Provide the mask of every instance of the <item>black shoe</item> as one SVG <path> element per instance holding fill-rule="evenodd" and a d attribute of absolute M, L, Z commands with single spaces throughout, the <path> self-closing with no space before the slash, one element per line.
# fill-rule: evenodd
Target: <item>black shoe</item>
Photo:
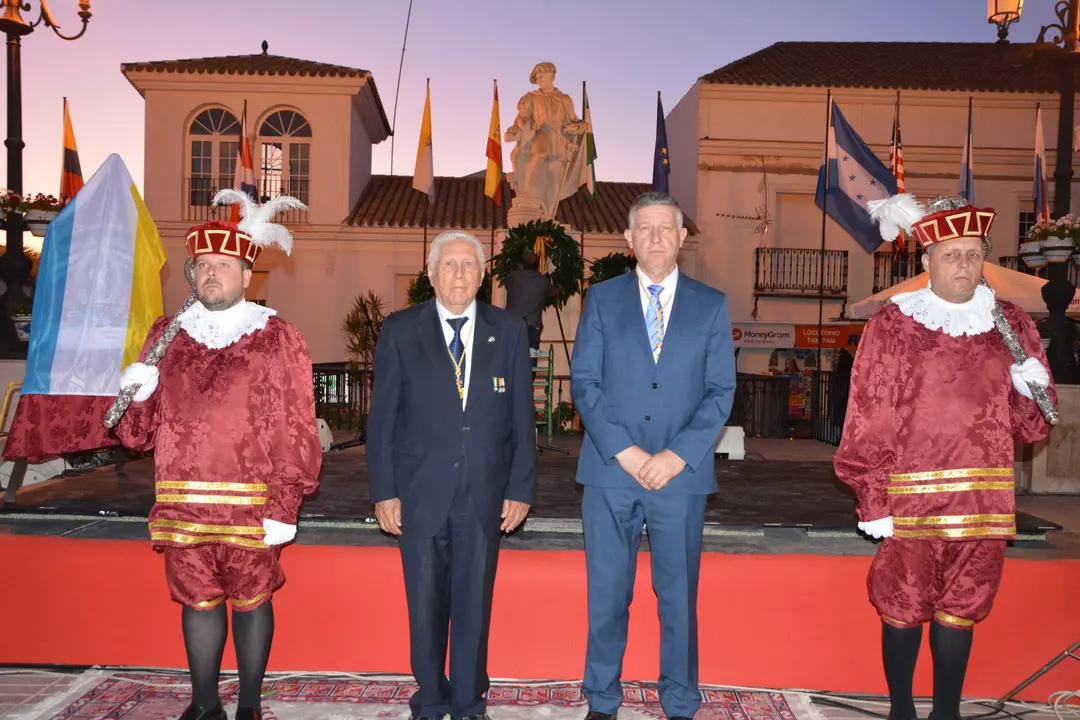
<path fill-rule="evenodd" d="M 591 711 L 586 715 L 585 720 L 615 720 L 618 714 L 611 714 Z"/>
<path fill-rule="evenodd" d="M 251 708 L 238 708 L 235 715 L 235 720 L 262 720 L 261 711 Z"/>
<path fill-rule="evenodd" d="M 485 713 L 478 713 L 468 716 L 460 717 L 451 716 L 451 720 L 490 720 L 489 716 Z"/>
<path fill-rule="evenodd" d="M 410 720 L 441 720 L 441 717 L 439 718 L 424 716 L 411 715 Z"/>
<path fill-rule="evenodd" d="M 229 720 L 220 702 L 218 702 L 214 707 L 208 710 L 201 707 L 193 703 L 189 705 L 179 720 Z"/>

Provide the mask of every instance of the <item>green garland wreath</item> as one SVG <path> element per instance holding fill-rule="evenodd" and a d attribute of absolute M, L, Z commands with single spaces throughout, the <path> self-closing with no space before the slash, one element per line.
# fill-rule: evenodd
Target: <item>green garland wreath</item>
<path fill-rule="evenodd" d="M 604 281 L 615 278 L 635 270 L 637 265 L 636 257 L 619 252 L 614 252 L 594 260 L 590 266 L 590 276 L 587 283 L 591 286 Z"/>
<path fill-rule="evenodd" d="M 425 302 L 434 298 L 435 293 L 426 269 L 419 272 L 416 278 L 411 281 L 407 297 L 409 306 Z M 484 278 L 477 294 L 477 298 L 484 302 L 491 303 L 492 280 L 490 272 L 485 272 Z"/>
<path fill-rule="evenodd" d="M 526 252 L 532 251 L 541 256 L 541 271 L 549 277 L 557 292 L 557 298 L 548 301 L 547 307 L 563 307 L 572 296 L 579 293 L 584 279 L 584 264 L 579 243 L 570 236 L 560 224 L 550 221 L 533 221 L 511 228 L 502 246 L 502 251 L 493 258 L 493 273 L 501 286 L 510 274 L 520 269 Z"/>

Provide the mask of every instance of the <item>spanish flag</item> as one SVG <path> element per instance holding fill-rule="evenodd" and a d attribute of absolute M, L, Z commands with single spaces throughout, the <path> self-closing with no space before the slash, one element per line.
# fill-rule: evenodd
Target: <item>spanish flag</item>
<path fill-rule="evenodd" d="M 435 198 L 432 141 L 431 112 L 430 103 L 430 80 L 428 80 L 427 93 L 418 147 L 416 163 L 414 172 L 413 185 L 414 189 L 426 194 L 430 202 L 434 204 Z"/>
<path fill-rule="evenodd" d="M 489 131 L 486 148 L 487 166 L 485 184 L 485 195 L 492 199 L 497 206 L 502 207 L 502 152 L 497 81 L 495 81 L 494 98 Z"/>
<path fill-rule="evenodd" d="M 69 113 L 67 100 L 65 96 L 63 103 L 63 157 L 60 188 L 60 201 L 62 205 L 71 200 L 84 185 L 76 142 Z"/>

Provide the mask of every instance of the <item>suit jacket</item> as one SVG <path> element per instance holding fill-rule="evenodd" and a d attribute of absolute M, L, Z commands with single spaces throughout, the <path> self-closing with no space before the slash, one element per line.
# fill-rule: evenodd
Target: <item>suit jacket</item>
<path fill-rule="evenodd" d="M 503 500 L 532 503 L 535 484 L 535 421 L 530 358 L 525 324 L 500 309 L 477 300 L 467 404 L 464 412 L 434 299 L 390 315 L 383 323 L 374 357 L 374 384 L 367 429 L 367 462 L 372 502 L 401 499 L 403 531 L 433 535 L 444 524 L 459 489 L 468 492 L 486 533 L 498 535 Z"/>
<path fill-rule="evenodd" d="M 614 456 L 634 444 L 652 454 L 668 448 L 686 462 L 686 468 L 659 492 L 708 495 L 716 490 L 714 448 L 730 413 L 736 385 L 734 347 L 725 294 L 680 273 L 659 360 L 654 364 L 646 327 L 636 272 L 591 286 L 576 335 L 571 371 L 573 400 L 586 431 L 578 466 L 577 482 L 602 487 L 641 487 L 620 466 Z"/>

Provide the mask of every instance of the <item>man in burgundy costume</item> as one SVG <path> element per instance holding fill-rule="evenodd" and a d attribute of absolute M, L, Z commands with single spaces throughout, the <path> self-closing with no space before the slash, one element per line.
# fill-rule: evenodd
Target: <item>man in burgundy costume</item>
<path fill-rule="evenodd" d="M 136 362 L 124 370 L 121 386 L 142 386 L 116 429 L 119 439 L 131 449 L 155 451 L 155 504 L 148 519 L 153 548 L 164 553 L 166 578 L 173 600 L 183 605 L 182 624 L 193 688 L 193 700 L 180 720 L 226 720 L 218 692 L 221 658 L 227 634 L 226 599 L 231 605 L 239 678 L 238 720 L 257 720 L 260 716 L 260 694 L 275 627 L 271 599 L 285 580 L 279 561 L 281 545 L 294 539 L 301 498 L 316 491 L 322 456 L 315 422 L 312 369 L 307 346 L 297 329 L 269 309 L 243 299 L 253 265 L 269 238 L 291 250 L 291 240 L 284 228 L 254 217 L 260 209 L 253 205 L 240 225 L 215 221 L 190 229 L 186 243 L 195 265 L 195 290 L 198 301 L 180 315 L 180 329 L 157 367 Z M 142 357 L 170 323 L 171 318 L 159 318 L 149 333 Z"/>
<path fill-rule="evenodd" d="M 900 226 L 912 228 L 926 253 L 921 261 L 931 277 L 927 288 L 895 296 L 870 319 L 860 342 L 852 373 L 849 403 L 841 444 L 834 458 L 835 473 L 857 493 L 858 528 L 876 538 L 883 538 L 868 574 L 869 599 L 881 615 L 884 669 L 891 699 L 890 720 L 916 720 L 912 683 L 925 622 L 930 622 L 930 644 L 934 667 L 932 720 L 957 720 L 975 623 L 987 617 L 1000 583 L 1007 541 L 1015 536 L 1014 441 L 1033 442 L 1047 437 L 1050 428 L 1032 397 L 1028 381 L 1048 387 L 1052 399 L 1056 399 L 1039 336 L 1031 318 L 1015 304 L 995 298 L 992 288 L 982 283 L 983 253 L 996 212 L 971 206 L 960 198 L 945 198 L 923 208 Z M 1016 365 L 994 324 L 991 312 L 996 301 L 1030 357 Z M 882 221 L 882 236 L 891 235 Z"/>

